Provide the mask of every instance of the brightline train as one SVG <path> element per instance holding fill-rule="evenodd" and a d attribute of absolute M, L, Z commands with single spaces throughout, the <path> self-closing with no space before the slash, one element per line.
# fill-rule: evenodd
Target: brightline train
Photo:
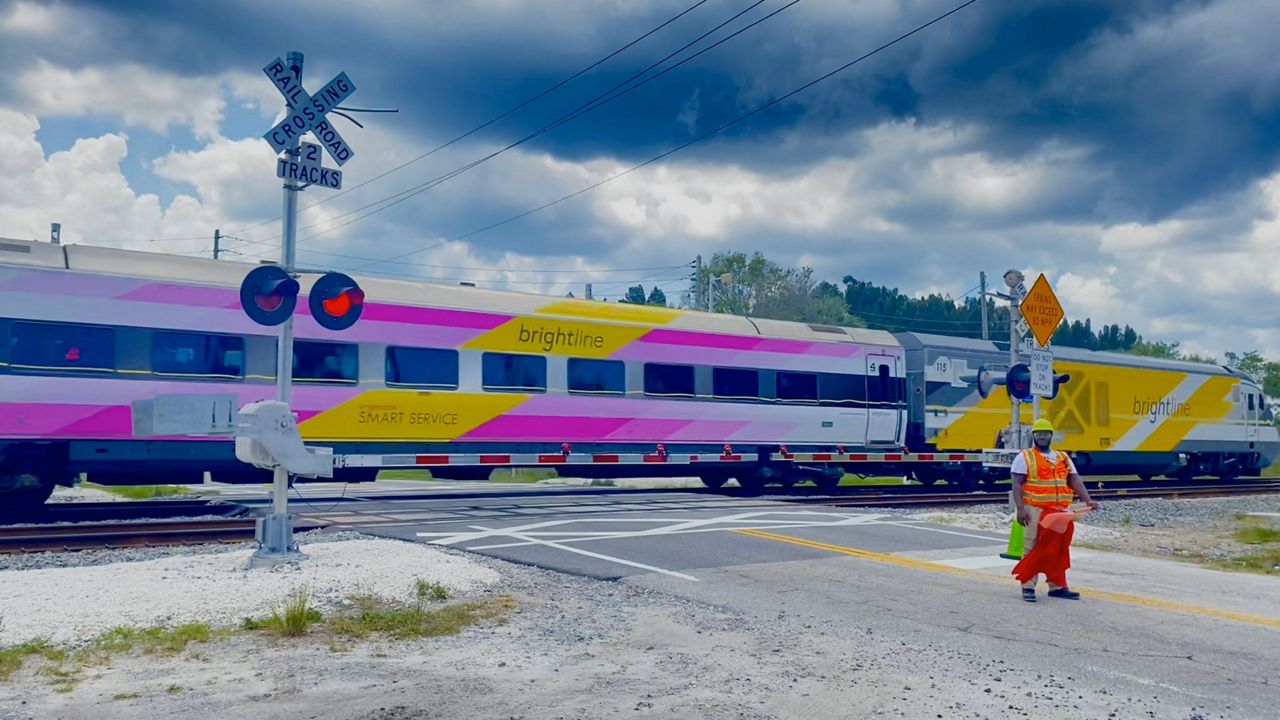
<path fill-rule="evenodd" d="M 909 475 L 923 482 L 991 480 L 981 464 L 981 449 L 994 447 L 1011 414 L 1006 390 L 979 380 L 1007 368 L 1007 351 L 990 342 L 913 333 L 897 333 L 366 277 L 360 281 L 368 299 L 359 322 L 341 333 L 324 329 L 310 316 L 304 296 L 297 304 L 293 404 L 305 442 L 334 449 L 336 481 L 372 481 L 383 467 L 428 467 L 437 478 L 482 478 L 496 467 L 554 466 L 563 476 L 696 476 L 714 488 L 733 478 L 746 487 L 811 480 L 830 487 L 846 472 Z M 216 482 L 267 483 L 270 474 L 239 462 L 227 438 L 133 437 L 131 404 L 135 400 L 176 393 L 234 393 L 241 404 L 275 397 L 276 330 L 249 321 L 237 295 L 246 265 L 98 247 L 0 240 L 0 509 L 31 508 L 80 476 L 102 484 L 199 483 L 207 473 Z M 1041 410 L 1058 427 L 1057 446 L 1070 451 L 1082 473 L 1230 477 L 1255 473 L 1276 459 L 1280 442 L 1257 384 L 1225 368 L 1059 348 L 1054 368 L 1072 377 Z"/>

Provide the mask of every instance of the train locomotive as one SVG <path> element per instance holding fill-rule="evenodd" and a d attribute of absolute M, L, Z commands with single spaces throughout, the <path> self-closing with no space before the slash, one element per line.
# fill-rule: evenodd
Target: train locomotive
<path fill-rule="evenodd" d="M 811 481 L 831 487 L 846 473 L 907 475 L 924 482 L 972 483 L 1001 477 L 982 464 L 982 450 L 995 447 L 1010 415 L 1007 389 L 993 381 L 1007 366 L 1007 350 L 991 342 L 916 333 L 898 333 L 367 277 L 360 281 L 369 299 L 357 324 L 343 331 L 328 330 L 311 318 L 305 300 L 297 303 L 293 406 L 305 442 L 334 449 L 336 481 L 371 482 L 384 467 L 428 467 L 437 478 L 482 478 L 496 467 L 554 466 L 562 475 L 589 477 L 696 476 L 715 488 L 734 478 L 745 487 Z M 0 510 L 21 511 L 43 503 L 54 488 L 82 477 L 101 484 L 268 482 L 270 474 L 236 460 L 233 441 L 213 438 L 140 438 L 132 435 L 132 401 L 175 393 L 234 393 L 241 404 L 274 397 L 276 339 L 273 329 L 252 323 L 241 308 L 238 290 L 246 265 L 118 249 L 0 240 Z M 1232 477 L 1259 472 L 1280 454 L 1280 439 L 1256 383 L 1225 368 L 1059 348 L 1054 365 L 1072 377 L 1042 409 L 1059 430 L 1057 446 L 1072 452 L 1082 473 Z"/>

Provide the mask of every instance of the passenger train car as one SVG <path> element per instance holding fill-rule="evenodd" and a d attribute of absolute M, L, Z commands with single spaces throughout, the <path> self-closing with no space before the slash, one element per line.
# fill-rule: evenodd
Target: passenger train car
<path fill-rule="evenodd" d="M 991 343 L 908 333 L 903 334 L 372 278 L 360 281 L 369 299 L 358 324 L 340 333 L 324 329 L 309 316 L 305 299 L 297 304 L 293 405 L 305 441 L 334 448 L 337 480 L 369 481 L 384 467 L 428 466 L 437 477 L 486 477 L 492 468 L 550 464 L 566 476 L 695 475 L 714 488 L 733 477 L 746 486 L 810 479 L 831 486 L 847 471 L 909 473 L 924 481 L 981 477 L 980 449 L 992 447 L 1009 414 L 1007 394 L 980 381 L 1001 365 L 1002 351 Z M 29 507 L 81 474 L 101 484 L 200 482 L 205 472 L 223 482 L 267 482 L 270 474 L 236 461 L 233 443 L 222 438 L 134 438 L 131 423 L 131 402 L 170 393 L 235 393 L 241 404 L 275 397 L 275 330 L 251 323 L 240 307 L 238 290 L 246 265 L 86 246 L 4 241 L 0 243 L 0 508 Z M 1081 471 L 1234 475 L 1255 471 L 1275 459 L 1280 443 L 1253 382 L 1220 368 L 1059 349 L 1061 364 L 1074 378 L 1046 409 L 1063 431 L 1059 445 L 1076 452 Z"/>

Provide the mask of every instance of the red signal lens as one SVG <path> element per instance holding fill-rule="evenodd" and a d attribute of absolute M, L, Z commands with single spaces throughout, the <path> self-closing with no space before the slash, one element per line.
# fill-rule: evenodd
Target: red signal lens
<path fill-rule="evenodd" d="M 351 309 L 354 305 L 358 305 L 362 303 L 364 298 L 364 293 L 358 289 L 349 289 L 343 291 L 333 298 L 323 299 L 321 303 L 324 311 L 332 317 L 344 317 Z"/>
<path fill-rule="evenodd" d="M 264 311 L 269 312 L 277 310 L 283 302 L 283 295 L 268 295 L 256 294 L 254 297 L 255 304 Z"/>

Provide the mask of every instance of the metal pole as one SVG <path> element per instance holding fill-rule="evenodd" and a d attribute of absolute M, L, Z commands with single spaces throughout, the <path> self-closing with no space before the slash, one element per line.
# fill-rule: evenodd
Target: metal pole
<path fill-rule="evenodd" d="M 1010 335 L 1009 364 L 1010 368 L 1019 363 L 1019 336 L 1017 328 L 1017 321 L 1020 316 L 1020 299 L 1016 290 L 1010 290 Z M 1014 445 L 1016 449 L 1022 449 L 1023 445 L 1020 428 L 1020 401 L 1010 394 L 1011 412 L 1010 440 Z"/>
<path fill-rule="evenodd" d="M 258 558 L 279 559 L 297 555 L 288 510 L 288 491 L 289 473 L 282 465 L 274 469 L 272 514 L 264 520 L 258 538 L 260 547 L 256 554 Z M 296 231 L 297 197 L 300 188 L 296 182 L 286 180 L 283 189 L 283 224 L 281 266 L 290 274 L 294 271 L 296 251 Z M 277 359 L 277 400 L 287 404 L 291 401 L 294 329 L 293 315 L 280 326 Z M 302 81 L 303 53 L 291 50 L 287 55 L 287 65 L 294 69 L 299 87 Z M 285 150 L 291 156 L 297 156 L 299 141 L 295 135 Z M 286 114 L 290 110 L 286 104 Z"/>
<path fill-rule="evenodd" d="M 700 254 L 696 256 L 695 267 L 695 272 L 693 284 L 694 294 L 694 307 L 699 310 L 704 310 L 703 299 L 703 293 L 701 281 L 702 267 L 702 258 Z"/>
<path fill-rule="evenodd" d="M 987 295 L 986 275 L 984 271 L 980 273 L 980 291 L 982 334 L 982 340 L 989 340 L 989 329 L 988 318 Z"/>
<path fill-rule="evenodd" d="M 213 237 L 213 259 L 215 260 L 219 259 L 220 249 L 220 239 L 221 241 L 220 229 L 215 229 Z"/>

